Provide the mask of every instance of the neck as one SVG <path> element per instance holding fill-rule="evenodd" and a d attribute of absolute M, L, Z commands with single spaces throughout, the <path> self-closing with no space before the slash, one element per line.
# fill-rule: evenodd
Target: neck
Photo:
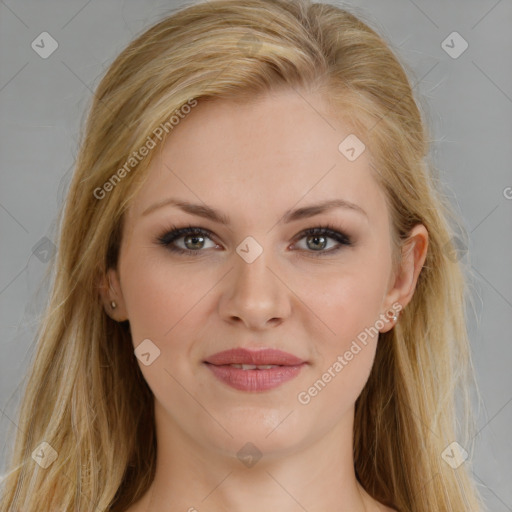
<path fill-rule="evenodd" d="M 216 446 L 200 445 L 178 426 L 156 402 L 155 413 L 158 443 L 157 464 L 155 478 L 149 491 L 141 501 L 139 509 L 149 512 L 200 511 L 204 510 L 258 512 L 275 509 L 286 512 L 335 510 L 341 512 L 364 512 L 377 509 L 370 507 L 371 499 L 357 481 L 353 465 L 352 437 L 353 419 L 353 408 L 342 422 L 325 431 L 322 436 L 314 441 L 282 451 L 274 450 L 265 452 L 258 461 L 259 450 L 255 444 L 248 445 L 239 457 L 236 450 L 223 449 Z M 233 444 L 244 446 L 244 441 L 237 442 Z"/>

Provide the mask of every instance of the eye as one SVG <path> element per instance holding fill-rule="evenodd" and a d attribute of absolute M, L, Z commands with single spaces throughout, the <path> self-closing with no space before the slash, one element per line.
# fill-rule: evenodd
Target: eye
<path fill-rule="evenodd" d="M 181 228 L 173 226 L 162 235 L 158 237 L 156 241 L 174 253 L 187 254 L 197 256 L 201 251 L 201 249 L 217 247 L 217 245 L 212 239 L 212 233 L 204 228 L 189 226 Z M 311 228 L 304 231 L 297 236 L 296 240 L 300 241 L 306 238 L 306 248 L 301 250 L 311 253 L 314 256 L 320 256 L 334 253 L 340 250 L 344 246 L 352 246 L 353 243 L 350 237 L 339 231 L 333 226 L 327 225 L 327 226 Z M 329 239 L 334 240 L 338 244 L 328 250 L 324 250 L 328 244 Z M 210 240 L 214 245 L 210 247 L 205 247 L 206 240 Z M 179 243 L 183 245 L 180 248 Z"/>
<path fill-rule="evenodd" d="M 176 253 L 198 255 L 200 249 L 204 248 L 205 239 L 211 239 L 210 237 L 211 233 L 205 229 L 191 226 L 180 228 L 173 226 L 170 231 L 165 232 L 162 236 L 158 237 L 157 242 L 164 246 L 169 250 Z M 175 244 L 182 239 L 185 247 L 179 247 Z"/>
<path fill-rule="evenodd" d="M 336 230 L 336 228 L 330 225 L 319 227 L 311 228 L 304 231 L 297 237 L 299 241 L 305 238 L 306 244 L 307 252 L 312 252 L 314 256 L 322 256 L 332 254 L 339 251 L 344 246 L 352 246 L 353 243 L 350 237 L 341 232 Z M 328 244 L 329 239 L 333 240 L 337 242 L 334 247 L 328 250 L 324 250 Z M 309 251 L 307 249 L 312 249 Z"/>

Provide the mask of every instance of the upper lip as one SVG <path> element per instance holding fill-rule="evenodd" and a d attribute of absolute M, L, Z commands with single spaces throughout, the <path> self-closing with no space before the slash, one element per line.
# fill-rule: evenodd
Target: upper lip
<path fill-rule="evenodd" d="M 292 354 L 276 349 L 269 348 L 257 349 L 258 350 L 243 348 L 240 347 L 216 353 L 208 357 L 205 362 L 215 365 L 246 364 L 251 365 L 270 365 L 293 366 L 299 365 L 305 363 L 305 361 Z"/>

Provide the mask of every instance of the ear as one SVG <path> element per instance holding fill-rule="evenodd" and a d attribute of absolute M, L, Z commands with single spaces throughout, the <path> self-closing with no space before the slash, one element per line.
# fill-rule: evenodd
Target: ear
<path fill-rule="evenodd" d="M 114 320 L 121 322 L 129 319 L 126 311 L 126 307 L 121 288 L 120 280 L 118 272 L 116 269 L 110 268 L 100 281 L 99 286 L 99 292 L 101 297 L 107 314 Z"/>
<path fill-rule="evenodd" d="M 401 261 L 396 271 L 393 275 L 390 287 L 383 301 L 383 307 L 387 312 L 388 319 L 391 310 L 397 317 L 400 310 L 406 307 L 413 297 L 419 275 L 423 267 L 426 258 L 428 245 L 428 232 L 423 224 L 417 224 L 411 231 L 407 240 L 402 248 Z M 394 325 L 396 321 L 391 320 L 390 322 L 386 322 L 384 327 L 379 331 L 382 333 L 389 331 Z"/>

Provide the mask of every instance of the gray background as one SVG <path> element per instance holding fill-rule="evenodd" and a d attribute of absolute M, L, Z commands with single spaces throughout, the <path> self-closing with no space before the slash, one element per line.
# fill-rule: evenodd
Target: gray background
<path fill-rule="evenodd" d="M 436 0 L 355 0 L 348 4 L 391 42 L 413 73 L 412 78 L 433 130 L 432 151 L 442 175 L 446 190 L 463 219 L 469 239 L 469 254 L 462 245 L 460 255 L 472 276 L 474 308 L 470 315 L 470 332 L 475 368 L 483 401 L 478 413 L 478 433 L 469 455 L 474 464 L 474 473 L 491 512 L 512 511 L 512 486 L 510 426 L 512 422 L 511 322 L 512 316 L 512 187 L 511 157 L 512 147 L 512 6 L 511 0 L 459 0 L 446 3 Z M 56 237 L 56 216 L 69 182 L 77 149 L 77 139 L 92 93 L 104 71 L 118 53 L 136 35 L 183 2 L 162 1 L 82 0 L 52 1 L 0 0 L 0 106 L 2 114 L 0 124 L 1 171 L 0 204 L 1 253 L 0 282 L 1 329 L 0 342 L 0 475 L 6 471 L 6 433 L 17 429 L 13 420 L 20 397 L 19 388 L 33 348 L 33 337 L 48 291 L 41 283 Z M 59 45 L 53 54 L 43 60 L 30 45 L 43 31 L 49 32 Z M 460 33 L 470 47 L 456 59 L 449 56 L 440 44 L 454 31 Z M 461 48 L 459 41 L 448 42 L 456 50 Z"/>

